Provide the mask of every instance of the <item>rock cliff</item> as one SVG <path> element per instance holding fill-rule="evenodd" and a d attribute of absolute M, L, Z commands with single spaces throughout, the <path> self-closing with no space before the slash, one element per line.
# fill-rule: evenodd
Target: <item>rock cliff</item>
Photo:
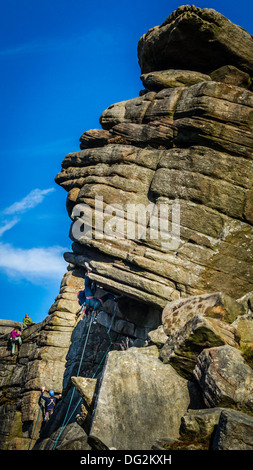
<path fill-rule="evenodd" d="M 253 166 L 252 159 L 253 97 L 252 88 L 253 66 L 253 37 L 214 10 L 182 5 L 160 25 L 152 28 L 139 40 L 138 53 L 143 88 L 138 97 L 109 106 L 100 117 L 101 128 L 85 131 L 80 138 L 80 150 L 66 155 L 55 181 L 67 191 L 67 210 L 71 220 L 70 237 L 73 241 L 72 252 L 64 254 L 68 269 L 62 281 L 60 291 L 44 322 L 23 329 L 21 349 L 12 358 L 7 347 L 12 322 L 0 321 L 1 380 L 0 385 L 0 444 L 3 449 L 245 449 L 253 448 L 253 383 L 252 360 L 253 328 L 253 262 Z M 99 285 L 99 295 L 108 292 L 120 297 L 117 303 L 108 300 L 94 323 L 88 318 L 80 320 L 77 293 L 83 287 L 86 261 L 92 266 L 91 278 Z M 64 393 L 50 421 L 44 426 L 43 410 L 37 405 L 41 386 Z"/>

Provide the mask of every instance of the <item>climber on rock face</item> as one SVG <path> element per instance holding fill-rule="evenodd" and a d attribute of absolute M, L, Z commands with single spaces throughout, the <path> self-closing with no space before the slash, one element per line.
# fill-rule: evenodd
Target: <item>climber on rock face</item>
<path fill-rule="evenodd" d="M 13 356 L 15 353 L 15 347 L 16 343 L 17 343 L 19 347 L 22 343 L 21 335 L 20 331 L 18 327 L 15 327 L 11 332 L 10 340 L 11 342 L 11 355 Z"/>
<path fill-rule="evenodd" d="M 63 396 L 60 394 L 58 398 L 55 397 L 54 392 L 55 391 L 51 390 L 49 392 L 49 397 L 45 397 L 44 395 L 45 387 L 42 387 L 42 390 L 40 396 L 40 401 L 42 398 L 45 402 L 45 417 L 44 421 L 48 421 L 53 413 L 56 405 L 61 398 Z"/>
<path fill-rule="evenodd" d="M 89 275 L 92 270 L 92 269 L 88 263 L 86 261 L 85 266 L 87 270 L 85 274 L 84 287 L 85 287 L 83 291 L 79 291 L 77 295 L 79 300 L 80 305 L 86 304 L 85 305 L 85 307 L 92 309 L 92 311 L 96 313 L 103 305 L 104 302 L 109 299 L 114 301 L 114 297 L 112 294 L 108 293 L 99 298 L 96 297 L 96 283 L 90 279 Z"/>

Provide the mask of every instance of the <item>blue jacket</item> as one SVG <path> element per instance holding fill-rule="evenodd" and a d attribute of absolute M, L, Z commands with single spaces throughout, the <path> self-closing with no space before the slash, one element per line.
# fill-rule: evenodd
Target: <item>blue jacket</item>
<path fill-rule="evenodd" d="M 96 284 L 95 282 L 90 280 L 88 276 L 85 273 L 85 289 L 81 291 L 79 291 L 77 295 L 79 304 L 80 305 L 82 306 L 84 304 L 89 304 L 89 300 L 86 301 L 86 297 L 91 297 L 95 296 L 96 290 Z"/>
<path fill-rule="evenodd" d="M 90 280 L 89 275 L 88 277 L 86 273 L 85 276 L 85 297 L 94 296 L 96 292 L 96 286 L 95 282 Z"/>
<path fill-rule="evenodd" d="M 46 397 L 42 394 L 44 393 L 42 391 L 40 397 L 41 398 L 45 401 L 45 405 L 46 411 L 50 411 L 54 410 L 56 404 L 58 400 L 55 396 L 51 397 Z"/>

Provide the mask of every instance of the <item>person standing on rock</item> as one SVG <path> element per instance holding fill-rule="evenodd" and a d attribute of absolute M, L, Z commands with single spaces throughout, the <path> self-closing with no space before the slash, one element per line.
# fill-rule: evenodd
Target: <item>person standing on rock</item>
<path fill-rule="evenodd" d="M 10 340 L 11 342 L 11 355 L 13 356 L 15 353 L 15 346 L 17 343 L 19 347 L 22 343 L 21 335 L 20 331 L 18 327 L 15 327 L 11 332 Z"/>
<path fill-rule="evenodd" d="M 56 405 L 61 398 L 62 396 L 60 393 L 59 398 L 56 398 L 54 394 L 54 391 L 52 390 L 49 391 L 49 397 L 44 396 L 45 387 L 42 387 L 42 390 L 40 396 L 40 402 L 42 398 L 45 402 L 45 416 L 44 421 L 48 421 L 53 413 Z"/>
<path fill-rule="evenodd" d="M 28 314 L 27 313 L 23 319 L 23 323 L 25 326 L 29 326 L 29 325 L 33 324 L 33 322 L 31 318 L 30 318 Z"/>

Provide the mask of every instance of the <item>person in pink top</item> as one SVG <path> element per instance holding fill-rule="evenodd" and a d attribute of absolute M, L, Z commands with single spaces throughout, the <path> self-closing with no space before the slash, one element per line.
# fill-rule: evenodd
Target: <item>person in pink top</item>
<path fill-rule="evenodd" d="M 17 343 L 19 347 L 22 343 L 21 335 L 20 331 L 16 326 L 11 332 L 11 338 L 10 336 L 11 342 L 11 355 L 14 355 L 15 353 L 15 347 L 16 343 Z"/>

